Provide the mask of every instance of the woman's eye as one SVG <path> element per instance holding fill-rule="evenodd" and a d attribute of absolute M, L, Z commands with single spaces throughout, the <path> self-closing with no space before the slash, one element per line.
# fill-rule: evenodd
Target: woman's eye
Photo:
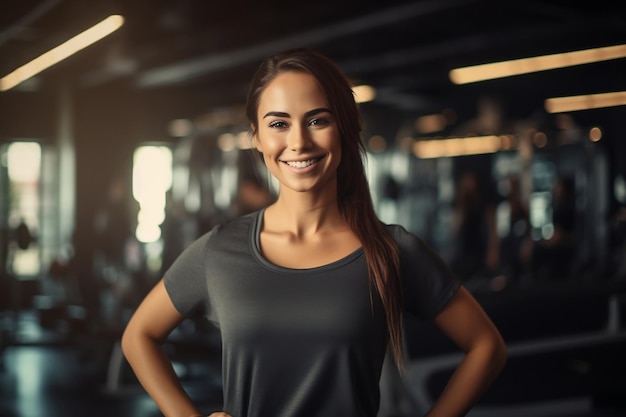
<path fill-rule="evenodd" d="M 329 123 L 327 119 L 319 118 L 315 118 L 317 119 L 312 119 L 309 123 L 309 125 L 316 126 L 325 126 Z"/>
<path fill-rule="evenodd" d="M 283 128 L 287 126 L 285 122 L 279 120 L 277 121 L 272 121 L 269 125 L 270 128 Z"/>

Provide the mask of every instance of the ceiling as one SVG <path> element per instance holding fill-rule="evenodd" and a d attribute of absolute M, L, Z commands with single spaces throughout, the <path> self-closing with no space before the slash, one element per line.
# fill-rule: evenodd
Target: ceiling
<path fill-rule="evenodd" d="M 461 118 L 471 118 L 481 97 L 494 97 L 501 103 L 508 118 L 523 119 L 540 112 L 546 97 L 598 93 L 626 89 L 626 59 L 622 59 L 460 86 L 451 83 L 447 72 L 456 67 L 529 56 L 626 43 L 626 3 L 618 1 L 575 2 L 571 1 L 482 1 L 478 0 L 368 1 L 312 0 L 305 2 L 281 0 L 262 1 L 154 0 L 110 1 L 100 0 L 10 0 L 4 2 L 0 18 L 0 76 L 5 74 L 113 13 L 124 15 L 126 23 L 120 30 L 18 87 L 10 94 L 30 94 L 47 91 L 60 80 L 69 81 L 80 91 L 94 91 L 114 87 L 171 109 L 167 117 L 191 117 L 220 108 L 243 104 L 251 75 L 262 58 L 274 51 L 299 46 L 315 47 L 333 58 L 355 82 L 372 84 L 378 91 L 377 101 L 367 104 L 371 110 L 413 117 L 454 108 Z"/>

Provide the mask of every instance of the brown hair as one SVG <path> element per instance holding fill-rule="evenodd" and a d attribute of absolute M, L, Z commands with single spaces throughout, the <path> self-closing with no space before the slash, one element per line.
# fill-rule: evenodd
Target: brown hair
<path fill-rule="evenodd" d="M 327 101 L 331 111 L 337 116 L 337 124 L 341 138 L 342 156 L 337 175 L 337 188 L 339 209 L 353 231 L 362 243 L 368 266 L 370 281 L 379 293 L 385 312 L 391 350 L 398 369 L 402 372 L 403 366 L 402 320 L 402 290 L 399 266 L 398 247 L 376 215 L 373 205 L 364 165 L 365 148 L 361 135 L 361 116 L 353 95 L 351 83 L 335 63 L 325 56 L 316 51 L 304 48 L 297 48 L 278 53 L 264 60 L 255 74 L 248 94 L 246 113 L 254 131 L 258 128 L 258 117 L 257 113 L 260 96 L 267 85 L 279 74 L 285 72 L 299 72 L 311 74 L 315 77 Z"/>

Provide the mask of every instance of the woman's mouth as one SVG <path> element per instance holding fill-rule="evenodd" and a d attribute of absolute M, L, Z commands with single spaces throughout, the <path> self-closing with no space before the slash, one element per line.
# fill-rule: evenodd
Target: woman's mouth
<path fill-rule="evenodd" d="M 300 161 L 284 161 L 288 166 L 296 168 L 305 168 L 310 166 L 314 164 L 320 160 L 322 158 L 315 158 L 313 159 L 306 160 Z"/>

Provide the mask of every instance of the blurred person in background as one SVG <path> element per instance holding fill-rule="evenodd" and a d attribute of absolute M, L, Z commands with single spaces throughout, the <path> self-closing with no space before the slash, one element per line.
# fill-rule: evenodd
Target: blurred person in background
<path fill-rule="evenodd" d="M 576 248 L 576 199 L 574 179 L 559 175 L 554 182 L 552 189 L 552 197 L 551 206 L 553 233 L 547 238 L 533 243 L 529 251 L 529 257 L 533 279 L 542 282 L 569 280 L 573 275 L 576 262 L 575 256 Z"/>
<path fill-rule="evenodd" d="M 453 203 L 452 232 L 452 244 L 453 248 L 450 263 L 452 269 L 458 277 L 464 280 L 487 277 L 494 273 L 500 262 L 500 244 L 496 227 L 495 208 L 487 196 L 483 180 L 477 172 L 470 170 L 461 172 L 456 184 L 456 191 Z"/>
<path fill-rule="evenodd" d="M 507 279 L 514 283 L 520 284 L 520 280 L 527 271 L 528 260 L 525 255 L 526 248 L 531 242 L 531 232 L 530 217 L 527 203 L 522 197 L 520 176 L 512 174 L 507 178 L 508 190 L 505 201 L 508 210 L 507 229 L 505 235 L 500 238 L 500 265 Z"/>

